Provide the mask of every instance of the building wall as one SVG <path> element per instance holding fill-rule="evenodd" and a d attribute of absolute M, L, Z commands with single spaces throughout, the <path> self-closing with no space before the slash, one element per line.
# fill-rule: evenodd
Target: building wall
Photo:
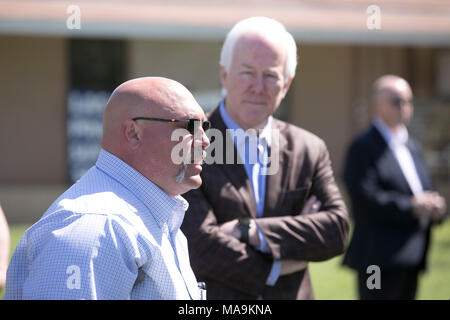
<path fill-rule="evenodd" d="M 304 45 L 299 47 L 299 58 L 296 76 L 291 88 L 290 105 L 290 116 L 291 122 L 314 133 L 323 139 L 328 147 L 334 170 L 338 174 L 342 164 L 343 152 L 350 136 L 349 123 L 349 116 L 351 97 L 351 48 L 344 46 L 330 46 Z"/>
<path fill-rule="evenodd" d="M 139 40 L 130 40 L 128 43 L 128 72 L 129 78 L 133 78 L 145 76 L 160 76 L 173 79 L 181 83 L 195 94 L 211 91 L 220 93 L 219 61 L 221 45 L 221 42 L 191 41 L 161 41 Z"/>
<path fill-rule="evenodd" d="M 66 40 L 59 38 L 53 38 L 0 36 L 0 198 L 0 202 L 10 223 L 25 222 L 30 223 L 39 218 L 55 198 L 66 180 L 65 119 L 65 113 L 67 82 L 67 63 Z"/>
<path fill-rule="evenodd" d="M 0 41 L 0 144 L 1 151 L 0 162 L 0 184 L 57 184 L 64 183 L 66 178 L 65 137 L 65 113 L 67 81 L 67 61 L 65 40 L 57 38 L 20 37 L 7 37 L 1 36 Z"/>

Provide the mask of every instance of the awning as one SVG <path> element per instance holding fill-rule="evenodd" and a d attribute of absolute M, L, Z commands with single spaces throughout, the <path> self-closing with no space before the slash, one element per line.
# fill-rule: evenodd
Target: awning
<path fill-rule="evenodd" d="M 276 19 L 283 23 L 299 42 L 323 43 L 399 45 L 448 47 L 450 43 L 450 0 L 379 0 L 375 1 L 361 0 L 314 0 L 306 1 L 284 0 L 249 0 L 245 1 L 229 0 L 174 0 L 170 1 L 118 0 L 107 1 L 97 0 L 58 1 L 0 0 L 0 34 L 77 37 L 200 40 L 222 40 L 231 26 L 243 18 L 260 15 Z M 80 14 L 80 28 L 73 28 L 74 13 L 72 5 L 76 5 Z"/>

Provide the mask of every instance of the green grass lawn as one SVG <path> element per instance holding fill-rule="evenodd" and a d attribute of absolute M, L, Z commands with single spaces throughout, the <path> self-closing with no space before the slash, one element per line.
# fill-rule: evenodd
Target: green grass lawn
<path fill-rule="evenodd" d="M 450 220 L 447 219 L 446 222 L 434 228 L 432 235 L 431 247 L 428 256 L 428 270 L 420 276 L 416 299 L 423 300 L 439 300 L 443 299 L 448 300 L 450 297 Z M 315 263 L 310 263 L 311 280 L 313 285 L 316 299 L 358 299 L 357 288 L 357 280 L 356 273 L 352 270 L 341 265 L 343 257 L 340 256 L 325 262 Z M 381 271 L 381 280 L 382 278 L 382 269 Z"/>
<path fill-rule="evenodd" d="M 447 220 L 445 223 L 435 228 L 432 237 L 431 251 L 429 253 L 429 267 L 427 272 L 420 277 L 417 299 L 443 299 L 448 300 L 450 297 L 450 220 Z M 311 277 L 316 299 L 357 299 L 356 282 L 356 274 L 350 269 L 341 266 L 342 256 L 324 262 L 316 263 L 310 263 L 310 269 Z M 22 225 L 10 225 L 11 241 L 11 255 L 23 232 L 29 227 Z M 0 294 L 0 298 L 3 297 L 3 290 Z"/>

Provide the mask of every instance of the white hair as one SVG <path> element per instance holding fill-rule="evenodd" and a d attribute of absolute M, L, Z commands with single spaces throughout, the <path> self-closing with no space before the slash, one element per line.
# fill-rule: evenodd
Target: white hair
<path fill-rule="evenodd" d="M 294 78 L 297 64 L 297 49 L 295 41 L 293 37 L 285 28 L 281 23 L 273 19 L 265 17 L 252 17 L 240 21 L 234 25 L 227 35 L 222 47 L 219 64 L 228 72 L 229 72 L 231 66 L 235 45 L 238 39 L 243 35 L 249 33 L 255 33 L 261 35 L 270 40 L 277 40 L 281 39 L 284 45 L 286 56 L 284 70 L 285 82 L 290 78 Z"/>

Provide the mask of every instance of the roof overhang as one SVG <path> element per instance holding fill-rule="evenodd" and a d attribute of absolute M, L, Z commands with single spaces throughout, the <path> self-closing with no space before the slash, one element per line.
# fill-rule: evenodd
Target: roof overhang
<path fill-rule="evenodd" d="M 230 27 L 243 18 L 259 15 L 271 17 L 282 22 L 298 42 L 344 44 L 360 44 L 450 47 L 450 3 L 446 0 L 415 0 L 377 1 L 379 12 L 379 29 L 370 29 L 367 22 L 378 13 L 369 9 L 372 1 L 361 0 L 343 1 L 334 0 L 312 1 L 276 0 L 222 1 L 193 0 L 189 1 L 144 1 L 140 0 L 126 1 L 77 0 L 76 4 L 80 10 L 80 29 L 69 29 L 66 23 L 73 13 L 67 10 L 76 1 L 34 1 L 28 0 L 4 1 L 0 0 L 0 34 L 19 35 L 148 39 L 197 40 L 222 41 Z"/>

